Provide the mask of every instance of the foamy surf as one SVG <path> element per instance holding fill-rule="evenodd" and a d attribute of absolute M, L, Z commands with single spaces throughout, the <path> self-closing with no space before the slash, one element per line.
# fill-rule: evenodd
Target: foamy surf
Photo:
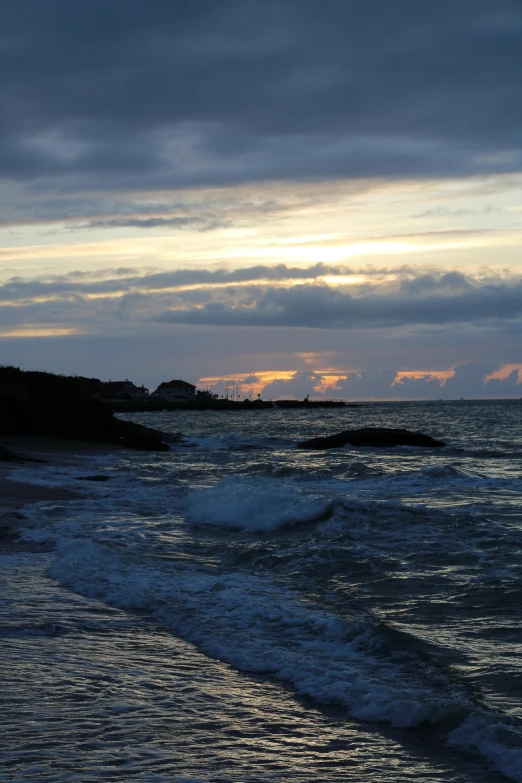
<path fill-rule="evenodd" d="M 333 505 L 332 500 L 323 496 L 315 495 L 287 482 L 275 479 L 263 479 L 234 477 L 225 479 L 213 487 L 195 492 L 189 496 L 186 502 L 186 521 L 192 524 L 202 524 L 241 529 L 247 532 L 273 531 L 284 526 L 323 519 L 329 514 Z"/>
<path fill-rule="evenodd" d="M 196 571 L 179 563 L 161 567 L 125 556 L 106 547 L 83 541 L 68 541 L 59 543 L 58 556 L 50 571 L 63 585 L 122 609 L 145 611 L 212 657 L 226 662 L 240 670 L 274 676 L 319 703 L 341 705 L 350 716 L 361 720 L 387 723 L 394 727 L 411 728 L 426 724 L 443 733 L 444 722 L 460 724 L 445 735 L 449 744 L 475 752 L 517 783 L 522 780 L 522 736 L 519 728 L 509 725 L 502 716 L 490 713 L 472 700 L 462 687 L 433 665 L 389 649 L 389 642 L 374 625 L 359 618 L 347 620 L 327 615 L 300 601 L 272 580 L 238 572 L 211 574 Z"/>

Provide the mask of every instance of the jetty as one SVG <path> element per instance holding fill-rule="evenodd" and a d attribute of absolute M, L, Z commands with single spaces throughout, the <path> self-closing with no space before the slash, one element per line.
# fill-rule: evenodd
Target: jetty
<path fill-rule="evenodd" d="M 242 400 L 200 398 L 190 401 L 171 401 L 159 398 L 154 398 L 151 394 L 150 398 L 138 400 L 111 400 L 110 407 L 115 413 L 134 412 L 177 411 L 237 411 L 244 410 L 248 411 L 269 410 L 282 410 L 296 409 L 311 410 L 323 408 L 361 407 L 356 403 L 347 403 L 343 401 L 327 400 L 263 400 L 257 399 L 252 401 L 248 399 Z"/>

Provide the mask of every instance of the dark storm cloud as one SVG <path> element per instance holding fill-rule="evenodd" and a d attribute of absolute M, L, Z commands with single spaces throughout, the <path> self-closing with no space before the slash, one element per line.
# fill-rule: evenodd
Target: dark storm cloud
<path fill-rule="evenodd" d="M 402 281 L 400 288 L 403 293 L 414 295 L 422 295 L 428 293 L 439 292 L 454 293 L 470 289 L 472 285 L 465 275 L 457 271 L 451 271 L 438 276 L 434 274 L 421 274 L 411 278 Z"/>
<path fill-rule="evenodd" d="M 221 301 L 210 301 L 202 307 L 175 309 L 163 313 L 156 319 L 165 322 L 225 326 L 265 326 L 343 329 L 386 327 L 400 327 L 408 325 L 458 323 L 478 323 L 519 318 L 522 314 L 522 283 L 511 285 L 486 285 L 450 294 L 439 291 L 430 292 L 420 296 L 406 295 L 400 292 L 380 293 L 357 297 L 347 292 L 324 285 L 299 285 L 289 288 L 264 287 L 258 294 L 255 303 L 228 303 Z M 424 293 L 424 289 L 419 285 L 419 291 Z"/>
<path fill-rule="evenodd" d="M 436 3 L 420 3 L 416 0 L 327 0 L 256 0 L 201 0 L 191 3 L 180 0 L 49 0 L 3 1 L 1 14 L 0 87 L 3 120 L 0 135 L 0 176 L 30 183 L 41 192 L 90 189 L 153 188 L 222 184 L 274 178 L 306 178 L 432 175 L 512 171 L 521 168 L 522 110 L 520 75 L 522 68 L 522 9 L 516 0 L 440 0 Z"/>

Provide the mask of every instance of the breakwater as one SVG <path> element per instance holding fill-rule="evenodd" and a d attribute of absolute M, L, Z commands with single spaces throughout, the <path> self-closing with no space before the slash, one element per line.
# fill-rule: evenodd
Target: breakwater
<path fill-rule="evenodd" d="M 253 401 L 247 400 L 239 401 L 225 400 L 209 400 L 190 402 L 182 402 L 162 401 L 155 399 L 140 401 L 111 401 L 110 406 L 115 413 L 132 412 L 167 411 L 181 410 L 200 411 L 215 411 L 248 410 L 252 411 L 270 409 L 305 409 L 359 407 L 357 403 L 346 403 L 342 401 L 320 400 L 316 401 L 294 400 L 279 400 L 273 401 L 257 400 Z"/>

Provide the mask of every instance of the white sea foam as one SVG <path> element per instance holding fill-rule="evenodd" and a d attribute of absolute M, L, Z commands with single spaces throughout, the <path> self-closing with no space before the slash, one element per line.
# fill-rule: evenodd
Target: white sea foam
<path fill-rule="evenodd" d="M 269 673 L 294 686 L 297 692 L 321 702 L 342 705 L 354 718 L 387 723 L 399 727 L 414 727 L 422 723 L 437 724 L 449 715 L 467 712 L 472 715 L 448 736 L 450 744 L 476 752 L 517 783 L 522 782 L 520 736 L 509 738 L 510 729 L 500 719 L 471 703 L 462 691 L 436 670 L 418 663 L 416 669 L 386 657 L 385 640 L 373 626 L 359 619 L 343 620 L 315 609 L 267 578 L 236 572 L 216 575 L 202 572 L 178 563 L 159 566 L 88 541 L 62 541 L 51 573 L 61 582 L 84 594 L 124 609 L 146 610 L 182 637 L 197 644 L 204 653 L 227 662 L 244 671 Z"/>
<path fill-rule="evenodd" d="M 397 726 L 414 726 L 425 721 L 437 722 L 461 705 L 461 697 L 448 686 L 447 693 L 441 697 L 430 684 L 430 673 L 422 671 L 415 676 L 399 665 L 374 655 L 382 640 L 372 626 L 358 620 L 343 621 L 303 603 L 269 579 L 238 572 L 218 575 L 204 573 L 182 566 L 161 567 L 123 556 L 107 547 L 87 542 L 62 542 L 52 574 L 62 582 L 87 595 L 99 598 L 122 608 L 149 610 L 185 638 L 196 643 L 208 654 L 226 661 L 242 670 L 272 673 L 280 679 L 292 683 L 298 691 L 323 701 L 344 705 L 355 718 L 388 722 Z"/>
<path fill-rule="evenodd" d="M 277 479 L 261 479 L 246 477 L 229 477 L 211 488 L 192 493 L 186 501 L 186 520 L 191 523 L 213 525 L 244 530 L 248 532 L 272 531 L 286 525 L 292 525 L 324 518 L 332 508 L 332 498 L 311 494 L 296 486 Z"/>
<path fill-rule="evenodd" d="M 448 735 L 448 744 L 482 756 L 492 763 L 502 773 L 507 777 L 517 782 L 522 780 L 522 749 L 520 745 L 520 734 L 502 722 L 496 721 L 492 717 L 486 718 L 480 715 L 472 715 Z"/>

